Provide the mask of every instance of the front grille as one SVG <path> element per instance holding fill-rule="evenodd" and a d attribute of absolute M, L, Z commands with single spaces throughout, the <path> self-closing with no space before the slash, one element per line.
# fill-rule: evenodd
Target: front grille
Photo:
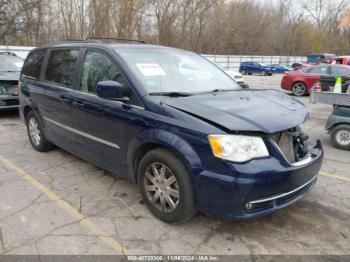
<path fill-rule="evenodd" d="M 294 139 L 290 132 L 286 131 L 287 132 L 280 132 L 272 135 L 271 137 L 272 139 L 277 145 L 287 160 L 291 163 L 295 163 L 296 159 L 295 160 L 294 143 Z"/>

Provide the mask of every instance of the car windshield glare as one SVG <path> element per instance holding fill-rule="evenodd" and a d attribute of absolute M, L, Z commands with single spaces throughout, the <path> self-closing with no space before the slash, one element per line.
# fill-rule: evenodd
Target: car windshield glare
<path fill-rule="evenodd" d="M 173 49 L 157 49 L 153 48 L 127 49 L 118 48 L 117 52 L 125 61 L 133 72 L 149 93 L 172 92 L 178 92 L 194 94 L 197 93 L 209 92 L 215 90 L 237 90 L 242 88 L 236 82 L 216 66 L 204 58 L 196 54 L 185 51 Z"/>

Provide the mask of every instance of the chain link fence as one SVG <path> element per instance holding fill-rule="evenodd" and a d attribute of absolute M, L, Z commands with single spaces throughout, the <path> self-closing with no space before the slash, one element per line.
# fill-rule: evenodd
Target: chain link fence
<path fill-rule="evenodd" d="M 271 64 L 280 64 L 291 65 L 295 62 L 299 62 L 306 61 L 306 57 L 298 56 L 246 56 L 224 55 L 217 55 L 203 54 L 202 56 L 213 62 L 214 62 L 226 69 L 230 69 L 238 71 L 241 63 L 246 61 L 253 62 L 258 62 L 270 65 Z M 34 47 L 18 46 L 0 46 L 0 52 L 9 51 L 14 53 L 20 57 L 25 59 L 28 54 Z"/>
<path fill-rule="evenodd" d="M 213 62 L 217 63 L 218 64 L 224 68 L 233 70 L 238 71 L 240 66 L 241 62 L 258 62 L 269 65 L 274 64 L 278 64 L 291 65 L 296 62 L 300 62 L 308 60 L 306 59 L 308 58 L 301 56 L 246 56 L 224 55 L 217 55 L 203 54 L 202 56 Z"/>

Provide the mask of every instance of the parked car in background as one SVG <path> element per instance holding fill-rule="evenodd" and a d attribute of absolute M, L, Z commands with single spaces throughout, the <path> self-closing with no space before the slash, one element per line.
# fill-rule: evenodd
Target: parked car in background
<path fill-rule="evenodd" d="M 346 65 L 350 66 L 350 56 L 338 56 L 340 57 L 336 57 L 335 60 L 335 64 Z"/>
<path fill-rule="evenodd" d="M 215 64 L 217 65 L 228 75 L 237 83 L 243 88 L 249 88 L 249 85 L 244 82 L 244 78 L 242 74 L 238 72 L 231 69 L 226 69 L 219 64 Z"/>
<path fill-rule="evenodd" d="M 52 149 L 54 144 L 106 170 L 138 183 L 143 201 L 154 216 L 168 223 L 180 223 L 192 218 L 197 211 L 213 216 L 242 219 L 263 216 L 283 208 L 297 201 L 307 194 L 315 184 L 323 160 L 323 150 L 320 140 L 310 146 L 300 127 L 308 118 L 309 112 L 305 106 L 284 94 L 274 90 L 244 90 L 223 71 L 197 54 L 183 50 L 160 46 L 141 44 L 78 41 L 46 45 L 31 52 L 26 61 L 21 74 L 20 113 L 26 124 L 29 141 L 34 149 L 40 152 Z"/>
<path fill-rule="evenodd" d="M 266 76 L 271 76 L 273 73 L 272 68 L 262 63 L 254 62 L 242 62 L 239 69 L 239 72 L 243 74 L 243 75 L 262 74 Z"/>
<path fill-rule="evenodd" d="M 237 83 L 243 88 L 249 88 L 249 85 L 244 82 L 244 78 L 242 74 L 231 69 L 226 69 L 224 70 L 226 74 L 227 74 Z"/>
<path fill-rule="evenodd" d="M 334 58 L 337 56 L 333 54 L 321 53 L 319 54 L 311 54 L 307 56 L 307 60 L 306 63 L 312 65 L 313 65 L 317 64 L 320 60 L 330 58 Z"/>
<path fill-rule="evenodd" d="M 292 71 L 293 69 L 292 67 L 282 64 L 273 64 L 269 66 L 272 70 L 273 73 L 284 73 L 288 71 Z"/>
<path fill-rule="evenodd" d="M 20 74 L 23 64 L 23 59 L 17 57 L 14 53 L 8 52 L 0 52 L 0 110 L 5 109 L 14 109 L 18 108 L 19 103 L 18 98 L 18 83 Z"/>
<path fill-rule="evenodd" d="M 350 56 L 338 56 L 340 57 L 336 57 L 326 58 L 322 59 L 317 62 L 316 65 L 327 64 L 336 64 L 345 65 L 349 66 L 350 64 Z M 311 66 L 313 65 L 308 65 Z"/>
<path fill-rule="evenodd" d="M 301 70 L 286 72 L 282 79 L 281 86 L 282 89 L 290 91 L 296 96 L 303 96 L 310 93 L 310 89 L 316 82 L 320 81 L 320 76 L 346 76 L 350 75 L 350 68 L 349 66 L 330 64 L 332 65 L 321 65 L 305 68 Z"/>
<path fill-rule="evenodd" d="M 300 70 L 304 68 L 308 68 L 316 65 L 327 64 L 333 64 L 336 59 L 336 56 L 333 54 L 312 54 L 308 56 L 307 57 L 307 61 L 305 62 L 296 62 L 292 64 L 292 68 L 295 70 Z"/>
<path fill-rule="evenodd" d="M 315 65 L 330 64 L 334 64 L 336 60 L 336 57 L 332 57 L 328 58 L 326 58 L 320 59 L 318 62 L 317 61 Z M 309 68 L 310 67 L 314 65 L 308 64 Z"/>

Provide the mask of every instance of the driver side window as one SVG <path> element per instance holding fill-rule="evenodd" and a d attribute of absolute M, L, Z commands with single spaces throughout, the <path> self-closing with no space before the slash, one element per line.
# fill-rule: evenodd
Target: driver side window
<path fill-rule="evenodd" d="M 124 86 L 126 86 L 124 79 L 116 65 L 108 57 L 101 53 L 93 51 L 87 51 L 86 54 L 81 76 L 80 87 L 80 91 L 90 93 L 96 93 L 96 89 L 98 82 L 103 81 L 108 81 L 106 80 L 114 81 L 118 82 Z"/>
<path fill-rule="evenodd" d="M 139 105 L 138 99 L 129 85 L 121 73 L 121 72 L 116 63 L 107 56 L 100 52 L 89 50 L 86 53 L 84 63 L 82 69 L 79 90 L 86 93 L 96 94 L 96 89 L 98 82 L 105 81 L 112 81 L 119 82 L 122 86 L 124 95 L 130 98 L 128 104 Z"/>

